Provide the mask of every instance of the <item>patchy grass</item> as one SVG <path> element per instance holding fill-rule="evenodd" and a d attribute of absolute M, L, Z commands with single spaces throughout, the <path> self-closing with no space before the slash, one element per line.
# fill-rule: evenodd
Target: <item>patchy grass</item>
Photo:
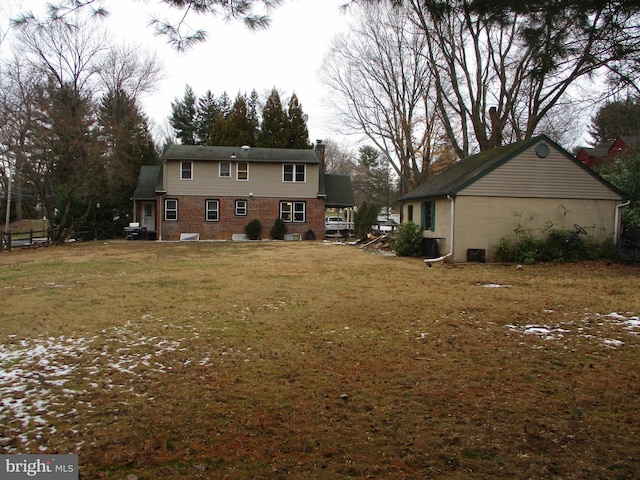
<path fill-rule="evenodd" d="M 640 476 L 639 412 L 640 267 L 614 264 L 537 265 L 520 270 L 508 265 L 435 265 L 430 269 L 417 259 L 373 255 L 352 246 L 315 242 L 203 243 L 112 242 L 85 244 L 0 254 L 0 295 L 2 303 L 0 358 L 0 449 L 1 453 L 78 452 L 82 478 L 121 479 L 226 478 L 230 479 L 457 478 L 583 478 L 626 479 Z"/>

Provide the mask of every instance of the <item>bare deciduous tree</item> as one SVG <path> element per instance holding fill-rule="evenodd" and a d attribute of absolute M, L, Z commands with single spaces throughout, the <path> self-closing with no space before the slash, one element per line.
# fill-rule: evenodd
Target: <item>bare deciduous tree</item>
<path fill-rule="evenodd" d="M 472 0 L 460 0 L 448 6 L 417 0 L 407 0 L 412 20 L 422 31 L 428 47 L 427 53 L 435 78 L 438 105 L 450 139 L 460 157 L 465 157 L 475 148 L 486 150 L 507 142 L 531 137 L 539 130 L 544 120 L 569 104 L 574 105 L 570 93 L 580 82 L 587 81 L 598 72 L 634 58 L 640 51 L 638 17 L 633 12 L 610 5 L 576 14 L 572 11 L 528 11 L 524 15 L 512 10 L 499 13 L 477 11 Z"/>
<path fill-rule="evenodd" d="M 98 74 L 104 91 L 111 92 L 124 92 L 130 99 L 139 101 L 141 96 L 153 91 L 162 77 L 162 65 L 156 54 L 152 54 L 130 45 L 111 46 L 111 48 L 102 56 L 99 66 Z"/>
<path fill-rule="evenodd" d="M 330 102 L 336 112 L 344 133 L 364 134 L 390 161 L 395 172 L 401 180 L 403 193 L 424 182 L 428 177 L 435 147 L 441 140 L 439 133 L 440 124 L 431 95 L 433 78 L 430 72 L 430 66 L 424 55 L 426 45 L 424 35 L 407 21 L 406 10 L 386 7 L 363 7 L 360 22 L 352 27 L 350 34 L 336 37 L 322 65 L 322 80 L 333 91 Z"/>
<path fill-rule="evenodd" d="M 136 98 L 154 85 L 159 73 L 157 61 L 152 57 L 137 56 L 123 48 L 117 50 L 106 41 L 106 35 L 97 28 L 69 27 L 62 23 L 53 23 L 42 26 L 25 25 L 18 33 L 15 59 L 4 68 L 13 74 L 5 76 L 0 115 L 13 121 L 4 122 L 0 142 L 7 158 L 14 158 L 16 180 L 23 180 L 36 192 L 44 213 L 49 220 L 52 240 L 62 242 L 87 219 L 98 199 L 108 197 L 113 165 L 125 165 L 114 161 L 126 149 L 120 142 L 121 136 L 107 135 L 107 131 L 99 125 L 98 106 L 108 95 L 112 106 L 115 100 L 127 100 L 130 112 L 136 109 Z M 131 122 L 132 115 L 111 118 L 131 125 L 128 134 L 135 128 L 144 137 L 145 129 L 143 116 Z M 119 127 L 111 122 L 109 132 L 116 132 Z M 117 172 L 121 175 L 136 176 L 138 172 Z M 132 168 L 141 163 L 138 159 L 127 164 Z M 139 139 L 148 147 L 151 137 Z"/>
<path fill-rule="evenodd" d="M 3 171 L 3 179 L 6 191 L 9 191 L 8 182 L 13 181 L 13 202 L 15 209 L 15 221 L 21 220 L 23 208 L 22 199 L 23 186 L 22 177 L 23 166 L 27 160 L 26 153 L 28 135 L 33 127 L 35 120 L 35 103 L 40 87 L 41 78 L 37 71 L 23 61 L 20 57 L 17 56 L 3 66 L 3 74 L 0 80 L 0 140 L 0 151 L 4 160 Z M 8 200 L 6 208 L 11 208 Z"/>

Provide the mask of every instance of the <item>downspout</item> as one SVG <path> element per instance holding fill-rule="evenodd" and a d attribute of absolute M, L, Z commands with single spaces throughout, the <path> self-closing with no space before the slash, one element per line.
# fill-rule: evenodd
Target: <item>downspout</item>
<path fill-rule="evenodd" d="M 163 239 L 162 237 L 163 233 L 162 229 L 163 225 L 163 221 L 164 217 L 163 208 L 164 203 L 163 198 L 164 200 L 164 195 L 163 195 L 159 197 L 160 201 L 156 201 L 158 213 L 156 213 L 158 222 L 157 226 L 158 234 L 158 241 L 162 241 Z"/>
<path fill-rule="evenodd" d="M 616 206 L 614 218 L 614 245 L 618 245 L 619 238 L 618 237 L 619 234 L 618 229 L 620 212 L 620 208 L 628 206 L 630 204 L 630 200 Z"/>
<path fill-rule="evenodd" d="M 436 258 L 426 259 L 425 258 L 425 262 L 430 268 L 432 263 L 441 262 L 453 255 L 454 249 L 454 230 L 455 208 L 455 198 L 450 195 L 447 195 L 447 199 L 450 200 L 450 250 L 448 254 Z"/>

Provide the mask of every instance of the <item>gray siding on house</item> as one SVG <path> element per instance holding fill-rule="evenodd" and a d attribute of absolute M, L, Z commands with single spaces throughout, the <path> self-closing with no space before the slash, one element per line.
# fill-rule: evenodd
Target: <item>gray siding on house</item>
<path fill-rule="evenodd" d="M 458 192 L 462 196 L 536 198 L 596 199 L 609 200 L 620 200 L 620 196 L 588 171 L 569 159 L 566 155 L 554 148 L 550 149 L 549 155 L 545 158 L 539 158 L 535 152 L 535 144 L 489 173 Z"/>
<path fill-rule="evenodd" d="M 180 160 L 165 162 L 164 175 L 164 183 L 166 191 L 171 195 L 181 196 L 185 195 L 208 196 L 213 198 L 226 196 L 247 197 L 251 194 L 256 197 L 289 198 L 293 199 L 310 198 L 316 198 L 318 194 L 319 174 L 319 164 L 306 164 L 306 182 L 283 182 L 283 163 L 271 163 L 249 162 L 249 171 L 248 180 L 236 180 L 237 162 L 231 162 L 231 178 L 223 178 L 219 177 L 219 161 L 193 161 L 193 179 L 184 181 L 180 177 Z"/>

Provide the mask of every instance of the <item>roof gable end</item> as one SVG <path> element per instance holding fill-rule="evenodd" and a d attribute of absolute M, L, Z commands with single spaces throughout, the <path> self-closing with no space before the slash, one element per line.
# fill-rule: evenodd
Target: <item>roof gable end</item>
<path fill-rule="evenodd" d="M 586 175 L 582 174 L 583 178 L 591 178 L 592 184 L 594 179 L 599 182 L 599 188 L 605 187 L 609 194 L 620 198 L 624 196 L 613 186 L 545 135 L 540 135 L 530 139 L 487 151 L 465 158 L 442 173 L 401 198 L 400 201 L 424 198 L 447 196 L 455 196 L 471 190 L 471 186 L 478 182 L 515 158 L 519 158 L 523 154 L 539 144 L 546 144 L 551 154 L 556 156 L 560 155 L 567 161 L 581 169 Z M 504 195 L 497 188 L 489 196 Z M 511 178 L 517 178 L 514 174 Z"/>

